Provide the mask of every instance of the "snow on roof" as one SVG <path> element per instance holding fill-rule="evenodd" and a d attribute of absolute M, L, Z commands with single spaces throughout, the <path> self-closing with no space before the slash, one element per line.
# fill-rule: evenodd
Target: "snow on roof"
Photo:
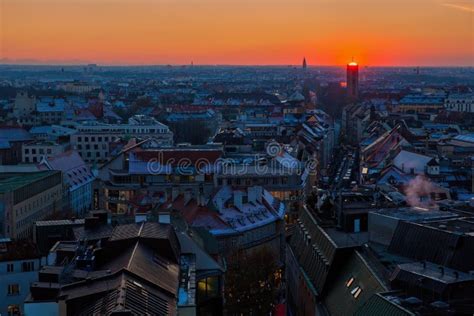
<path fill-rule="evenodd" d="M 224 235 L 233 234 L 236 232 L 242 232 L 257 228 L 274 222 L 283 218 L 285 211 L 284 203 L 280 203 L 266 190 L 260 191 L 261 197 L 261 203 L 259 198 L 253 202 L 243 203 L 238 210 L 236 206 L 226 206 L 226 202 L 233 198 L 236 191 L 242 192 L 243 196 L 245 193 L 238 190 L 234 190 L 229 186 L 224 186 L 217 192 L 213 198 L 213 203 L 218 209 L 220 216 L 229 226 L 228 228 L 214 229 L 210 230 L 210 233 L 216 235 Z"/>
<path fill-rule="evenodd" d="M 403 172 L 407 173 L 411 173 L 412 171 L 416 174 L 425 174 L 425 168 L 429 161 L 430 161 L 434 158 L 431 157 L 415 153 L 403 150 L 401 150 L 399 154 L 393 159 L 393 164 Z"/>
<path fill-rule="evenodd" d="M 472 143 L 474 143 L 474 133 L 470 134 L 458 135 L 453 139 L 460 141 Z"/>
<path fill-rule="evenodd" d="M 73 190 L 89 182 L 93 181 L 94 177 L 91 171 L 76 151 L 68 151 L 51 157 L 45 158 L 44 163 L 45 167 L 51 170 L 60 170 L 65 174 L 64 179 L 70 186 L 72 191 Z"/>
<path fill-rule="evenodd" d="M 36 108 L 38 112 L 64 112 L 66 107 L 66 103 L 64 99 L 48 98 L 41 98 L 36 104 Z"/>

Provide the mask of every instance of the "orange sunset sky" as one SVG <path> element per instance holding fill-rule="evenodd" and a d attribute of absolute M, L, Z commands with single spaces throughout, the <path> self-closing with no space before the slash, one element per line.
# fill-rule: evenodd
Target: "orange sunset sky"
<path fill-rule="evenodd" d="M 363 65 L 474 66 L 474 0 L 102 0 L 0 0 L 0 63 L 45 63 L 66 64 L 93 63 L 113 65 L 118 64 L 190 64 L 229 64 L 274 65 L 300 64 L 304 55 L 310 65 L 333 65 L 346 63 L 352 56 Z"/>

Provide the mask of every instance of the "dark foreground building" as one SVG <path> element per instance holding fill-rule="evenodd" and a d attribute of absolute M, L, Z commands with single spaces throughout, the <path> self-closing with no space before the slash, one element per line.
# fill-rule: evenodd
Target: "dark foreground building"
<path fill-rule="evenodd" d="M 220 315 L 222 311 L 222 278 L 223 268 L 210 256 L 186 233 L 176 232 L 171 225 L 154 222 L 133 223 L 112 227 L 106 223 L 107 217 L 92 217 L 85 218 L 84 225 L 71 226 L 74 236 L 71 241 L 59 241 L 52 248 L 48 256 L 48 264 L 39 271 L 39 280 L 31 285 L 31 295 L 25 302 L 25 313 L 32 315 L 205 315 Z M 47 223 L 42 222 L 43 231 Z"/>

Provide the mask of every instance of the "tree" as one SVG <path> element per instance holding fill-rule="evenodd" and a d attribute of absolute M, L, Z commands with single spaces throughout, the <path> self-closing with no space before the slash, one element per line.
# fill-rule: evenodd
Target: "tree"
<path fill-rule="evenodd" d="M 274 307 L 280 280 L 280 271 L 277 264 L 278 260 L 274 252 L 267 248 L 263 248 L 246 254 L 239 252 L 230 256 L 228 269 L 225 278 L 225 288 L 226 308 L 228 315 L 269 315 Z"/>

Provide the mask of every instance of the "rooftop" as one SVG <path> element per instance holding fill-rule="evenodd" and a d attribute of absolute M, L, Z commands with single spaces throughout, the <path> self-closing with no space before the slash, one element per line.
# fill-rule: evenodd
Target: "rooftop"
<path fill-rule="evenodd" d="M 442 211 L 434 209 L 429 209 L 418 207 L 406 207 L 402 208 L 387 208 L 374 211 L 372 212 L 375 213 L 380 214 L 402 220 L 411 221 L 420 221 L 435 220 L 452 218 L 459 216 L 453 213 L 446 211 Z"/>
<path fill-rule="evenodd" d="M 40 180 L 51 175 L 56 173 L 56 171 L 42 171 L 38 172 L 13 173 L 6 173 L 0 174 L 0 193 L 4 193 L 7 192 L 12 191 Z"/>

